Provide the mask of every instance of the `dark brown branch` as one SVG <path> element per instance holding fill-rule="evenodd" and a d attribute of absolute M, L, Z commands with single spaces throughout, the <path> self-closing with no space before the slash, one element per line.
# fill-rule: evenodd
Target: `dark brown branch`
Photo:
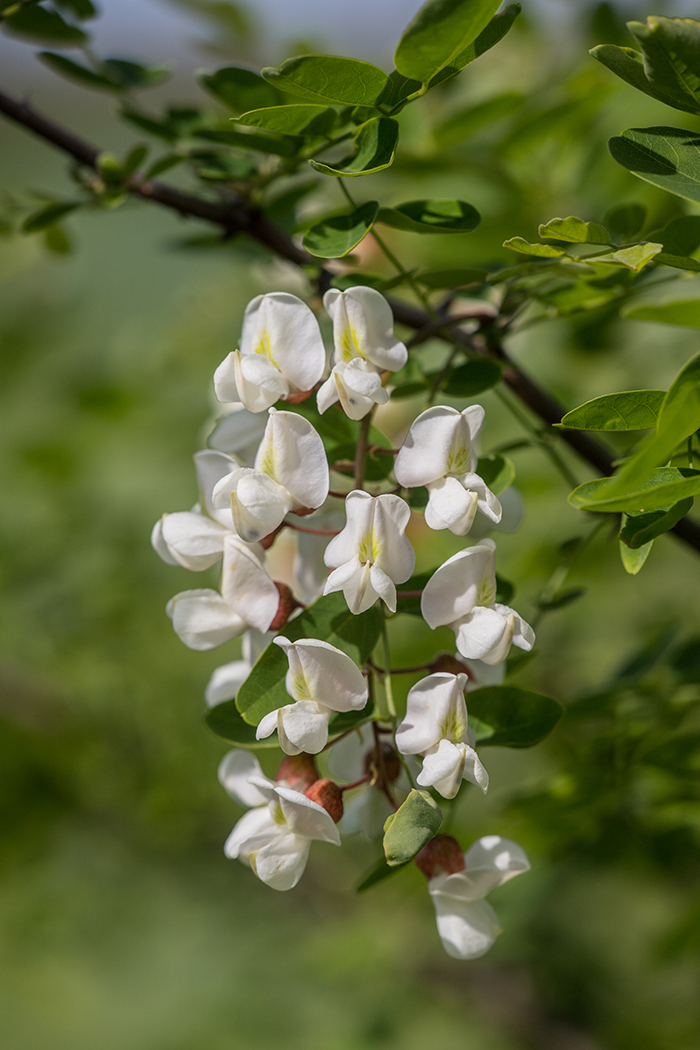
<path fill-rule="evenodd" d="M 240 197 L 222 201 L 199 197 L 155 180 L 141 181 L 136 176 L 129 181 L 129 192 L 143 199 L 154 201 L 177 212 L 184 217 L 195 217 L 214 224 L 230 236 L 243 233 L 254 238 L 279 256 L 296 265 L 318 265 L 318 260 L 309 255 L 283 231 L 270 222 L 262 212 Z M 54 145 L 83 165 L 97 171 L 100 150 L 41 115 L 28 104 L 19 102 L 0 92 L 0 112 Z M 547 425 L 559 423 L 565 412 L 564 408 L 513 362 L 498 339 L 487 337 L 482 352 L 499 360 L 503 366 L 503 380 L 526 406 Z M 613 472 L 613 455 L 605 445 L 583 432 L 559 430 L 556 434 L 594 469 L 606 477 Z M 396 322 L 414 329 L 419 335 L 414 344 L 433 334 L 439 335 L 434 321 L 422 310 L 400 301 L 390 301 Z M 700 525 L 685 517 L 672 530 L 677 537 L 700 553 Z M 454 326 L 451 335 L 454 342 L 475 349 L 474 337 L 461 330 L 450 318 L 447 323 Z M 321 267 L 318 282 L 321 292 L 329 286 L 333 274 Z"/>

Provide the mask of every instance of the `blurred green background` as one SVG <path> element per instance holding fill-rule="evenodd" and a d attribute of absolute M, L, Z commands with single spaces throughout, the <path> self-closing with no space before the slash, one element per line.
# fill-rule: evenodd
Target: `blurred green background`
<path fill-rule="evenodd" d="M 236 343 L 245 303 L 261 291 L 302 288 L 298 276 L 244 243 L 208 253 L 182 249 L 177 240 L 199 229 L 149 205 L 129 203 L 116 213 L 81 214 L 71 225 L 74 253 L 52 257 L 39 238 L 0 237 L 0 420 L 2 469 L 0 659 L 0 1037 L 7 1050 L 273 1050 L 410 1050 L 428 1045 L 445 1050 L 696 1050 L 699 1043 L 700 627 L 697 556 L 670 537 L 660 539 L 638 578 L 623 573 L 615 539 L 603 531 L 573 566 L 567 585 L 587 587 L 586 597 L 540 621 L 536 656 L 516 679 L 568 704 L 568 716 L 548 743 L 532 751 L 485 751 L 492 787 L 487 798 L 468 793 L 453 823 L 464 845 L 482 833 L 510 834 L 530 852 L 533 872 L 492 896 L 506 932 L 485 960 L 458 964 L 442 953 L 422 875 L 411 868 L 358 898 L 352 890 L 377 857 L 380 846 L 354 838 L 339 851 L 317 842 L 299 888 L 279 895 L 223 856 L 222 843 L 240 812 L 215 781 L 216 765 L 227 748 L 201 725 L 203 688 L 213 668 L 237 656 L 237 642 L 209 654 L 192 653 L 177 640 L 163 611 L 169 596 L 202 580 L 162 563 L 149 546 L 150 527 L 162 512 L 187 508 L 196 498 L 191 454 L 201 446 L 212 409 L 211 372 Z M 393 199 L 455 195 L 473 203 L 485 218 L 476 234 L 452 239 L 393 237 L 404 260 L 442 267 L 505 258 L 504 236 L 533 236 L 538 223 L 561 213 L 599 220 L 620 201 L 644 201 L 657 225 L 693 207 L 638 182 L 611 161 L 604 142 L 623 127 L 678 121 L 663 107 L 621 85 L 585 55 L 593 42 L 626 42 L 621 16 L 645 17 L 646 6 L 572 3 L 531 8 L 506 42 L 405 121 L 407 151 L 390 175 L 363 181 L 362 192 Z M 536 325 L 511 340 L 514 356 L 570 407 L 612 389 L 666 386 L 698 344 L 695 330 L 621 319 L 604 312 Z M 123 18 L 121 49 L 145 58 L 177 55 L 181 70 L 154 98 L 205 101 L 187 73 L 193 66 L 225 64 L 228 55 L 266 65 L 296 51 L 310 21 L 262 30 L 275 5 L 255 5 L 256 36 L 184 19 L 184 5 L 152 4 L 154 55 L 139 28 L 139 7 Z M 518 585 L 514 604 L 525 616 L 559 562 L 558 545 L 590 528 L 566 503 L 567 488 L 540 450 L 513 451 L 528 515 L 519 533 L 499 538 L 499 572 Z M 50 79 L 17 44 L 0 40 L 4 83 L 103 146 L 120 152 L 137 138 L 111 114 L 109 102 Z M 54 151 L 4 122 L 0 124 L 0 184 L 12 203 L 30 190 L 70 193 L 64 162 Z M 465 104 L 508 89 L 532 96 L 522 111 L 454 146 L 447 164 L 430 163 L 429 126 Z M 451 641 L 407 617 L 391 624 L 397 663 L 413 663 Z M 521 427 L 488 392 L 485 451 L 523 436 Z M 429 568 L 463 545 L 419 534 L 419 566 Z M 406 400 L 385 415 L 386 429 L 397 435 L 420 407 Z M 389 6 L 399 29 L 415 6 L 402 0 Z M 390 55 L 375 44 L 364 53 L 386 65 Z M 314 208 L 338 204 L 330 184 Z M 567 459 L 580 481 L 590 476 L 578 461 Z M 363 31 L 373 39 L 368 4 Z"/>

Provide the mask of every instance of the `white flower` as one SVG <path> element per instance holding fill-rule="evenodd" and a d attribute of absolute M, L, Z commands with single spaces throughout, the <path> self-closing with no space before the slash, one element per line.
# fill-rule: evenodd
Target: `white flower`
<path fill-rule="evenodd" d="M 496 914 L 491 906 L 483 899 L 491 890 L 517 875 L 530 870 L 529 860 L 521 847 L 511 840 L 496 836 L 485 836 L 475 842 L 464 855 L 464 870 L 448 874 L 444 872 L 435 875 L 429 880 L 428 889 L 435 908 L 438 932 L 445 950 L 453 958 L 463 960 L 480 958 L 491 948 L 496 938 L 502 931 Z"/>
<path fill-rule="evenodd" d="M 384 825 L 388 816 L 395 811 L 379 785 L 367 783 L 344 795 L 344 813 L 339 825 L 343 836 L 362 833 L 370 839 L 382 838 Z M 329 774 L 336 780 L 354 783 L 368 772 L 368 759 L 376 748 L 372 725 L 364 724 L 354 732 L 337 741 L 327 755 Z M 412 788 L 403 767 L 398 777 L 390 783 L 390 791 L 397 804 L 402 804 Z M 386 760 L 390 751 L 390 746 L 383 741 L 382 746 Z M 415 762 L 414 774 L 418 772 L 418 763 Z"/>
<path fill-rule="evenodd" d="M 198 589 L 181 592 L 173 597 L 165 608 L 180 639 L 190 648 L 202 651 L 214 648 L 239 635 L 250 626 L 265 633 L 274 619 L 279 607 L 279 591 L 264 567 L 261 549 L 257 550 L 228 534 L 224 540 L 224 556 L 221 587 L 221 593 L 212 589 Z"/>
<path fill-rule="evenodd" d="M 467 535 L 478 510 L 493 523 L 498 523 L 502 515 L 501 503 L 475 471 L 478 462 L 477 447 L 478 433 L 484 418 L 484 408 L 475 404 L 461 413 L 450 407 L 434 406 L 421 413 L 413 423 L 395 462 L 395 476 L 400 485 L 409 488 L 424 486 L 428 487 L 429 499 L 425 511 L 425 520 L 429 527 L 436 530 L 448 529 L 456 535 Z"/>
<path fill-rule="evenodd" d="M 258 447 L 263 436 L 267 420 L 263 414 L 250 412 L 238 403 L 228 406 L 229 410 L 217 420 L 207 440 L 207 444 L 213 449 L 233 455 L 239 463 L 245 466 L 252 466 Z"/>
<path fill-rule="evenodd" d="M 234 699 L 238 691 L 249 675 L 252 667 L 269 643 L 272 637 L 271 633 L 263 633 L 251 629 L 244 633 L 242 641 L 242 658 L 218 667 L 212 674 L 206 686 L 204 696 L 207 707 L 213 707 L 221 703 Z"/>
<path fill-rule="evenodd" d="M 277 729 L 280 746 L 286 754 L 295 755 L 300 753 L 317 754 L 325 747 L 328 739 L 328 727 L 330 719 L 335 713 L 362 709 L 367 702 L 368 688 L 363 675 L 352 659 L 340 650 L 326 642 L 315 639 L 301 639 L 294 643 L 283 637 L 275 637 L 274 642 L 286 652 L 289 663 L 286 679 L 286 690 L 296 702 L 271 712 L 260 721 L 256 734 L 257 739 L 267 738 Z"/>
<path fill-rule="evenodd" d="M 240 402 L 251 412 L 263 412 L 280 399 L 293 399 L 311 390 L 322 377 L 326 362 L 326 355 L 318 322 L 309 307 L 294 295 L 278 292 L 255 297 L 247 306 L 244 317 L 240 349 L 229 354 L 213 375 L 216 397 L 222 402 Z"/>
<path fill-rule="evenodd" d="M 381 598 L 392 612 L 396 610 L 396 585 L 406 582 L 414 571 L 415 553 L 404 532 L 411 514 L 408 503 L 394 495 L 385 494 L 374 497 L 363 491 L 353 490 L 346 498 L 347 523 L 342 532 L 331 540 L 326 550 L 324 558 L 326 565 L 333 569 L 326 583 L 324 595 L 343 589 L 350 611 L 359 614 L 372 606 L 377 598 Z"/>
<path fill-rule="evenodd" d="M 377 290 L 358 285 L 343 292 L 332 288 L 324 294 L 323 305 L 333 321 L 335 350 L 331 375 L 319 390 L 317 400 L 320 414 L 340 399 L 343 409 L 350 418 L 357 420 L 363 418 L 375 404 L 385 404 L 389 397 L 382 385 L 380 372 L 400 370 L 407 361 L 407 351 L 405 345 L 397 340 L 393 331 L 393 316 L 387 300 Z"/>
<path fill-rule="evenodd" d="M 498 495 L 498 499 L 501 505 L 502 513 L 501 520 L 497 523 L 478 511 L 469 533 L 471 542 L 479 540 L 494 532 L 513 533 L 519 529 L 523 521 L 525 513 L 524 501 L 518 489 L 510 485 Z"/>
<path fill-rule="evenodd" d="M 474 749 L 474 737 L 468 725 L 464 691 L 468 676 L 439 672 L 428 676 L 412 687 L 408 694 L 406 716 L 397 729 L 396 744 L 402 754 L 419 754 L 423 756 L 423 767 L 417 779 L 419 786 L 434 787 L 445 798 L 455 798 L 463 779 L 478 786 L 485 794 L 488 787 L 488 775 Z"/>
<path fill-rule="evenodd" d="M 344 524 L 344 516 L 340 510 L 328 510 L 324 509 L 295 521 L 301 526 L 301 531 L 296 532 L 296 552 L 294 560 L 294 577 L 298 594 L 303 601 L 308 602 L 322 595 L 328 575 L 328 570 L 324 562 L 324 554 L 332 536 L 315 534 L 303 529 L 315 529 L 340 532 Z"/>
<path fill-rule="evenodd" d="M 248 752 L 235 750 L 226 754 L 219 767 L 219 779 L 229 795 L 252 809 L 238 821 L 225 843 L 224 852 L 231 859 L 238 859 L 249 865 L 260 880 L 276 890 L 289 890 L 298 883 L 305 869 L 311 841 L 318 840 L 340 845 L 340 837 L 337 827 L 326 810 L 299 792 L 275 783 L 264 777 L 256 758 Z"/>
<path fill-rule="evenodd" d="M 216 509 L 230 509 L 235 529 L 245 542 L 252 543 L 262 539 L 279 526 L 288 512 L 320 507 L 327 499 L 329 487 L 329 469 L 322 441 L 310 422 L 298 414 L 270 409 L 269 420 L 252 469 L 238 466 L 216 484 L 213 491 L 213 504 Z"/>
<path fill-rule="evenodd" d="M 458 553 L 446 561 L 433 575 L 425 587 L 421 601 L 421 614 L 432 629 L 445 624 L 455 630 L 457 650 L 468 659 L 478 659 L 489 665 L 501 663 L 507 656 L 513 644 L 526 651 L 532 649 L 535 639 L 534 631 L 513 609 L 496 602 L 495 557 L 496 546 L 493 540 L 485 539 L 478 544 Z"/>

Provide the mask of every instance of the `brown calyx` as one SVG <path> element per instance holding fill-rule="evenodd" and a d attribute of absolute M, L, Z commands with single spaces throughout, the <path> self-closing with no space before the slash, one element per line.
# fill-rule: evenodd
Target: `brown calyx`
<path fill-rule="evenodd" d="M 464 870 L 465 864 L 462 850 L 456 838 L 450 835 L 437 835 L 415 856 L 415 863 L 429 881 L 436 875 L 441 873 L 452 874 Z"/>
<path fill-rule="evenodd" d="M 329 778 L 323 778 L 315 781 L 305 792 L 307 798 L 321 806 L 327 811 L 335 823 L 339 822 L 343 815 L 344 810 L 342 792 L 338 785 Z"/>

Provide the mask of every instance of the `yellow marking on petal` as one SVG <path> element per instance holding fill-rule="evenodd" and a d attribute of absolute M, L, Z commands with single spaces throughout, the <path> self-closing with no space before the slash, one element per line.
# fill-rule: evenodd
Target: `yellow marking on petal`
<path fill-rule="evenodd" d="M 279 826 L 284 826 L 287 822 L 282 809 L 281 805 L 277 800 L 270 803 L 269 809 L 270 814 L 275 824 Z"/>
<path fill-rule="evenodd" d="M 269 330 L 264 327 L 257 333 L 257 339 L 253 346 L 253 353 L 266 356 L 275 367 L 280 370 L 278 365 L 273 355 L 272 350 L 271 339 Z"/>
<path fill-rule="evenodd" d="M 370 528 L 364 535 L 359 542 L 358 547 L 358 555 L 359 561 L 363 564 L 368 563 L 372 564 L 378 561 L 381 551 L 381 546 L 378 538 L 375 534 L 374 529 Z"/>
<path fill-rule="evenodd" d="M 489 576 L 485 576 L 480 583 L 477 595 L 476 605 L 481 606 L 490 606 L 494 604 L 496 595 L 496 589 L 495 580 Z"/>
<path fill-rule="evenodd" d="M 303 671 L 300 670 L 292 675 L 290 693 L 296 701 L 312 700 L 308 684 Z"/>
<path fill-rule="evenodd" d="M 268 441 L 263 450 L 257 469 L 268 476 L 275 481 L 277 481 L 276 472 L 276 460 L 274 448 L 274 442 Z"/>
<path fill-rule="evenodd" d="M 460 475 L 469 472 L 471 464 L 471 449 L 461 441 L 458 436 L 448 454 L 447 465 L 447 474 Z"/>
<path fill-rule="evenodd" d="M 359 340 L 357 331 L 348 321 L 339 327 L 336 337 L 338 351 L 342 362 L 347 363 L 357 357 L 364 358 L 364 356 L 359 348 Z"/>
<path fill-rule="evenodd" d="M 440 727 L 442 737 L 455 744 L 461 742 L 467 727 L 463 714 L 459 709 L 458 705 L 453 705 L 450 709 L 444 721 Z"/>

